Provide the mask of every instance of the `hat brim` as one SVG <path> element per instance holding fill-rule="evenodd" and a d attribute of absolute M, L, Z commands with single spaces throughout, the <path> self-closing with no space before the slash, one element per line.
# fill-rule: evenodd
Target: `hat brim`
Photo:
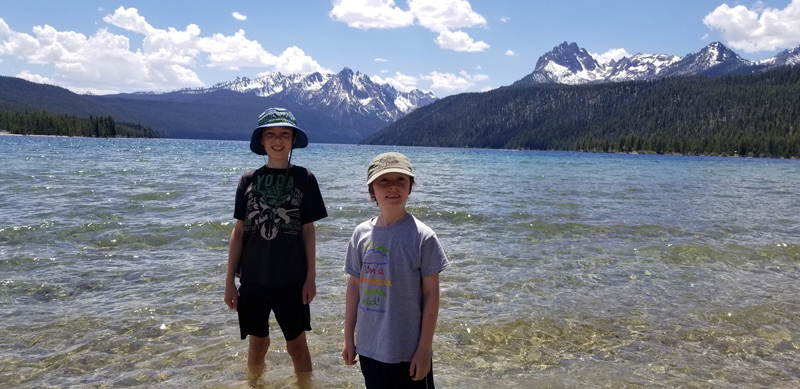
<path fill-rule="evenodd" d="M 415 177 L 413 173 L 406 169 L 398 168 L 387 168 L 387 169 L 376 172 L 372 177 L 368 178 L 367 185 L 371 184 L 372 182 L 381 176 L 388 173 L 399 173 L 407 175 L 411 177 Z"/>
<path fill-rule="evenodd" d="M 261 133 L 263 128 L 276 127 L 286 127 L 294 129 L 296 135 L 295 140 L 292 146 L 293 149 L 305 148 L 308 144 L 308 138 L 304 131 L 298 127 L 292 125 L 288 123 L 276 123 L 260 126 L 255 128 L 251 136 L 250 147 L 251 151 L 259 155 L 268 155 L 264 147 L 261 143 Z"/>

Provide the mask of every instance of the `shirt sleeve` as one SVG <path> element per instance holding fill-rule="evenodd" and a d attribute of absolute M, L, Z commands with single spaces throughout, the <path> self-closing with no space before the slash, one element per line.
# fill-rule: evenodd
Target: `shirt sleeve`
<path fill-rule="evenodd" d="M 242 176 L 239 181 L 237 186 L 236 193 L 235 197 L 234 218 L 238 220 L 246 220 L 246 191 L 250 181 L 248 178 L 249 173 Z"/>
<path fill-rule="evenodd" d="M 300 218 L 301 224 L 311 223 L 324 218 L 328 216 L 322 195 L 317 181 L 314 175 L 308 170 L 308 183 L 302 208 Z"/>
<path fill-rule="evenodd" d="M 440 272 L 450 267 L 450 263 L 436 235 L 432 234 L 423 241 L 422 247 L 420 269 L 421 278 Z"/>
<path fill-rule="evenodd" d="M 345 258 L 345 264 L 343 270 L 348 274 L 355 277 L 360 277 L 361 273 L 362 262 L 361 253 L 359 249 L 357 244 L 357 240 L 358 230 L 356 230 L 350 240 L 348 246 Z"/>

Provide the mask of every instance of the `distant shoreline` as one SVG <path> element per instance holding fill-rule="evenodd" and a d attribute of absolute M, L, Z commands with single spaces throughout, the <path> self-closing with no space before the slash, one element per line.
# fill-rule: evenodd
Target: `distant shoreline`
<path fill-rule="evenodd" d="M 697 154 L 664 153 L 660 154 L 654 152 L 640 151 L 625 152 L 619 151 L 613 152 L 609 152 L 586 150 L 549 150 L 552 151 L 574 152 L 583 153 L 596 153 L 617 154 L 640 155 L 659 155 L 682 156 L 722 157 L 723 158 L 762 158 L 785 159 L 794 160 L 800 158 L 796 157 L 791 157 L 787 158 L 783 157 L 765 157 L 743 156 L 737 153 L 729 155 Z M 0 136 L 20 136 L 43 137 L 81 138 L 100 139 L 95 137 L 70 136 L 58 135 L 36 135 L 16 134 L 5 131 L 0 131 Z M 129 139 L 180 139 L 178 138 L 126 138 Z M 515 150 L 513 149 L 496 149 L 499 150 Z M 427 147 L 439 147 L 437 146 L 424 146 Z M 108 139 L 117 139 L 115 138 L 105 138 Z M 525 150 L 528 151 L 537 151 L 535 150 Z M 201 141 L 206 139 L 197 139 Z"/>
<path fill-rule="evenodd" d="M 68 137 L 70 136 L 58 135 L 47 135 L 33 134 L 29 135 L 25 134 L 17 134 L 6 131 L 0 131 L 0 136 L 25 136 L 46 137 Z"/>

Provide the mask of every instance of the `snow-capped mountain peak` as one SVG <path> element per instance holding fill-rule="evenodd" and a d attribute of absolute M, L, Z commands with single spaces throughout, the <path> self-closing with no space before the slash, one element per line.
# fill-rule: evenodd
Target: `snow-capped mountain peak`
<path fill-rule="evenodd" d="M 667 77 L 700 75 L 709 76 L 755 72 L 779 66 L 800 64 L 800 47 L 782 52 L 770 59 L 754 63 L 744 59 L 720 42 L 713 42 L 697 53 L 689 54 L 683 57 L 664 54 L 639 54 L 606 63 L 597 61 L 587 51 L 576 44 L 564 42 L 539 58 L 533 72 L 513 84 L 516 85 L 544 84 L 548 83 L 567 84 L 582 84 L 623 81 L 649 80 Z"/>
<path fill-rule="evenodd" d="M 409 113 L 418 107 L 426 105 L 438 99 L 432 93 L 415 90 L 408 92 L 400 92 L 388 84 L 376 84 L 368 76 L 345 67 L 340 73 L 321 73 L 284 75 L 279 72 L 268 73 L 253 79 L 238 77 L 232 80 L 216 84 L 209 88 L 200 88 L 182 89 L 180 93 L 204 93 L 219 90 L 230 90 L 243 93 L 252 93 L 262 97 L 270 96 L 319 109 L 337 110 L 336 116 L 351 115 L 375 116 L 384 122 L 389 123 Z"/>
<path fill-rule="evenodd" d="M 660 54 L 639 54 L 629 57 L 625 57 L 617 61 L 601 62 L 575 43 L 564 42 L 551 51 L 540 57 L 533 72 L 515 84 L 531 84 L 548 83 L 571 84 L 582 84 L 613 81 L 620 81 L 652 78 L 659 74 L 663 69 L 680 60 L 680 57 Z"/>
<path fill-rule="evenodd" d="M 774 57 L 770 58 L 769 60 L 760 62 L 761 64 L 766 62 L 770 65 L 775 66 L 789 66 L 800 65 L 800 46 L 798 46 L 793 49 L 783 51 L 779 53 Z"/>

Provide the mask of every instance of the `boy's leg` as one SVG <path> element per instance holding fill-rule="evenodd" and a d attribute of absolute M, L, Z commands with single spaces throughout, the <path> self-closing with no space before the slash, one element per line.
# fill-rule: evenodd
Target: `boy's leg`
<path fill-rule="evenodd" d="M 309 350 L 307 344 L 305 332 L 302 332 L 295 340 L 287 341 L 287 351 L 291 357 L 294 367 L 295 373 L 307 373 L 312 371 L 312 363 Z"/>
<path fill-rule="evenodd" d="M 287 351 L 291 357 L 294 367 L 296 373 L 310 373 L 312 370 L 312 364 L 310 354 L 307 344 L 305 332 L 311 330 L 310 319 L 310 306 L 302 303 L 302 288 L 291 288 L 288 290 L 278 290 L 274 291 L 276 297 L 274 300 L 275 303 L 273 307 L 276 319 L 282 331 L 287 342 Z"/>
<path fill-rule="evenodd" d="M 251 335 L 249 337 L 248 364 L 248 367 L 251 377 L 263 374 L 265 367 L 265 360 L 266 354 L 270 345 L 270 337 L 258 337 Z"/>

